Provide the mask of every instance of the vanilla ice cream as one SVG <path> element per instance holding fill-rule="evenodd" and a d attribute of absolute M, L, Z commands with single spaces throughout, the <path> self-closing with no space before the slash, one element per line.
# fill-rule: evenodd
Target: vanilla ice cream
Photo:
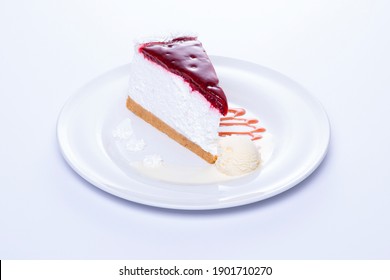
<path fill-rule="evenodd" d="M 225 174 L 232 176 L 242 175 L 250 172 L 256 169 L 260 164 L 261 159 L 260 154 L 257 148 L 253 142 L 248 137 L 242 136 L 231 136 L 227 137 L 222 137 L 219 142 L 218 147 L 218 158 L 216 162 L 216 166 L 219 171 Z"/>

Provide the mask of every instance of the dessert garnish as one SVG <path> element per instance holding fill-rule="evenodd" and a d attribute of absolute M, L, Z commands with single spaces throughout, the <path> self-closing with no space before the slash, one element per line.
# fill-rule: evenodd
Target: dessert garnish
<path fill-rule="evenodd" d="M 227 116 L 221 117 L 220 122 L 220 126 L 223 127 L 229 126 L 234 127 L 247 127 L 251 129 L 243 131 L 235 129 L 230 131 L 220 131 L 219 136 L 243 135 L 247 135 L 251 137 L 251 140 L 258 140 L 262 138 L 262 133 L 266 131 L 265 127 L 258 126 L 259 120 L 254 118 L 246 118 L 242 117 L 246 114 L 246 110 L 243 108 L 229 108 Z"/>
<path fill-rule="evenodd" d="M 218 158 L 216 162 L 216 166 L 219 171 L 227 175 L 233 176 L 237 176 L 249 173 L 255 170 L 260 164 L 261 159 L 260 154 L 257 148 L 253 142 L 247 137 L 238 136 L 234 135 L 235 136 L 222 137 L 219 143 L 219 149 Z"/>

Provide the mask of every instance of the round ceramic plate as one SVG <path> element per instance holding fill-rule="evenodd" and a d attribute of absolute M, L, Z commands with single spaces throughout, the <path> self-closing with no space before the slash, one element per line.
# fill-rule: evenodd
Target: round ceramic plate
<path fill-rule="evenodd" d="M 253 203 L 276 195 L 296 185 L 312 173 L 322 161 L 327 151 L 330 135 L 330 128 L 327 116 L 319 102 L 302 87 L 282 74 L 255 64 L 230 58 L 211 56 L 216 70 L 229 101 L 229 105 L 242 107 L 259 119 L 267 131 L 261 141 L 267 142 L 267 155 L 258 171 L 238 178 L 211 176 L 203 174 L 207 164 L 195 155 L 132 114 L 125 106 L 129 74 L 129 64 L 119 67 L 91 81 L 77 92 L 65 105 L 60 114 L 57 125 L 57 136 L 64 158 L 78 174 L 97 187 L 112 194 L 134 202 L 165 208 L 198 210 L 224 208 Z M 132 130 L 138 141 L 142 141 L 142 149 L 127 151 L 115 136 L 115 130 L 124 122 L 131 122 Z M 163 160 L 165 171 L 151 168 L 150 170 L 135 168 L 133 162 L 140 162 L 150 155 L 157 156 Z"/>

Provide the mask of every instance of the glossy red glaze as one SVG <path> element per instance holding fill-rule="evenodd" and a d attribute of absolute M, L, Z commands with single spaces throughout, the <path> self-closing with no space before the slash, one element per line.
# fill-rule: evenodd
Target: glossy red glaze
<path fill-rule="evenodd" d="M 139 47 L 139 52 L 143 54 L 145 58 L 150 60 L 163 67 L 173 73 L 182 77 L 190 85 L 192 89 L 201 93 L 210 103 L 213 107 L 219 110 L 222 115 L 226 115 L 228 111 L 228 105 L 226 97 L 223 90 L 219 86 L 219 81 L 214 68 L 201 43 L 194 37 L 180 37 L 169 41 L 163 42 L 150 42 L 143 44 Z"/>

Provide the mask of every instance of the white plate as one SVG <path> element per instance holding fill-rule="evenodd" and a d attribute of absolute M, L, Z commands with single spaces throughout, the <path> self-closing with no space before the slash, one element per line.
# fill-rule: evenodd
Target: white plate
<path fill-rule="evenodd" d="M 181 165 L 197 168 L 205 163 L 196 156 L 134 116 L 125 107 L 127 84 L 129 73 L 129 64 L 119 67 L 91 81 L 77 92 L 65 105 L 58 119 L 57 130 L 58 139 L 64 158 L 77 173 L 97 187 L 112 194 L 134 202 L 160 207 L 178 209 L 212 209 L 232 207 L 260 201 L 280 193 L 296 185 L 312 173 L 320 164 L 326 153 L 330 136 L 330 127 L 326 113 L 318 101 L 299 85 L 279 73 L 255 64 L 229 58 L 212 56 L 211 58 L 230 103 L 245 108 L 257 116 L 273 137 L 274 148 L 272 154 L 259 171 L 237 179 L 188 184 L 160 180 L 155 178 L 141 175 L 127 163 L 126 157 L 118 150 L 112 135 L 113 129 L 125 118 L 132 119 L 134 130 L 141 139 L 146 139 L 147 149 L 139 154 L 161 152 L 163 159 L 172 164 L 177 164 L 181 161 Z"/>

